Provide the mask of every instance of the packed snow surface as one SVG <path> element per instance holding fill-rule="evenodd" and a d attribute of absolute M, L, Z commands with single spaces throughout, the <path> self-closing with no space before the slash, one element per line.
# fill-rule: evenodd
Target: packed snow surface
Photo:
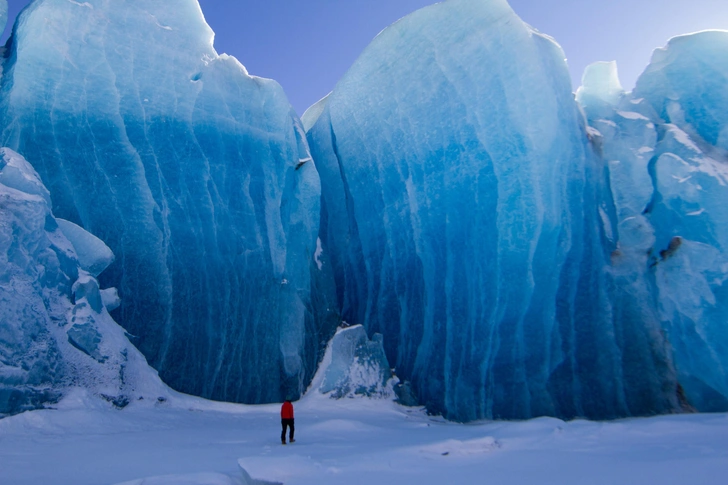
<path fill-rule="evenodd" d="M 63 401 L 55 410 L 35 411 L 0 420 L 0 461 L 3 465 L 3 483 L 18 485 L 241 485 L 278 483 L 287 485 L 390 484 L 440 485 L 444 484 L 543 485 L 683 485 L 687 483 L 722 485 L 728 472 L 728 414 L 682 415 L 629 419 L 610 422 L 570 421 L 546 418 L 520 422 L 483 422 L 461 425 L 428 416 L 420 409 L 404 408 L 387 401 L 359 399 L 332 400 L 316 394 L 295 403 L 297 443 L 281 446 L 279 405 L 246 406 L 216 403 L 180 396 L 161 402 L 136 401 L 120 412 L 79 392 Z"/>

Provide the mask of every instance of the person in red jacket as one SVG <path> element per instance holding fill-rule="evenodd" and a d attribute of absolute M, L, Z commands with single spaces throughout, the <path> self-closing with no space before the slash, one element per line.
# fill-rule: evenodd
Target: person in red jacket
<path fill-rule="evenodd" d="M 295 429 L 294 424 L 294 413 L 293 406 L 290 400 L 285 400 L 281 408 L 281 421 L 282 427 L 281 440 L 283 445 L 287 444 L 286 443 L 286 428 L 290 426 L 289 443 L 295 443 L 294 434 Z"/>

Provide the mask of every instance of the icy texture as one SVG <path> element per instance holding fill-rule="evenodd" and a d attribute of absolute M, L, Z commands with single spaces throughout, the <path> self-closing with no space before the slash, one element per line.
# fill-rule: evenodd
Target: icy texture
<path fill-rule="evenodd" d="M 624 91 L 619 80 L 616 62 L 597 62 L 587 67 L 582 78 L 582 86 L 577 89 L 576 98 L 582 106 L 588 106 L 591 98 L 596 98 L 596 100 L 610 104 L 614 104 L 619 101 L 620 97 L 624 95 Z"/>
<path fill-rule="evenodd" d="M 382 334 L 374 334 L 370 341 L 363 326 L 356 325 L 346 328 L 339 329 L 330 342 L 320 370 L 321 376 L 315 380 L 313 384 L 315 389 L 323 394 L 329 394 L 336 399 L 355 396 L 382 397 L 391 395 L 391 389 L 387 385 L 392 376 L 388 361 L 384 351 Z"/>
<path fill-rule="evenodd" d="M 71 242 L 78 257 L 82 269 L 89 272 L 92 276 L 97 276 L 103 272 L 114 260 L 114 256 L 112 252 L 105 243 L 74 223 L 61 219 L 56 219 L 59 227 L 63 233 Z"/>
<path fill-rule="evenodd" d="M 311 296 L 311 271 L 319 272 L 312 258 L 316 248 L 320 194 L 319 179 L 301 126 L 278 83 L 250 76 L 236 59 L 214 52 L 213 37 L 196 0 L 69 1 L 65 0 L 36 0 L 20 15 L 2 80 L 0 114 L 1 140 L 31 160 L 52 194 L 54 213 L 88 230 L 108 244 L 118 258 L 102 276 L 102 282 L 119 287 L 122 305 L 115 315 L 166 382 L 184 392 L 222 400 L 253 402 L 278 401 L 287 393 L 298 394 L 313 374 L 322 344 L 333 330 L 322 331 Z M 87 267 L 86 256 L 98 257 L 94 245 L 69 235 Z"/>
<path fill-rule="evenodd" d="M 120 306 L 121 300 L 118 294 L 118 290 L 115 288 L 105 289 L 100 291 L 103 304 L 109 312 L 113 311 Z"/>
<path fill-rule="evenodd" d="M 644 300 L 637 305 L 612 307 L 614 277 L 605 270 L 615 244 L 614 207 L 599 202 L 610 195 L 572 92 L 563 52 L 551 39 L 526 26 L 503 0 L 451 0 L 417 11 L 379 34 L 329 96 L 303 116 L 311 149 L 322 177 L 321 237 L 324 254 L 329 254 L 338 289 L 338 301 L 344 320 L 363 324 L 369 333 L 382 332 L 387 356 L 427 409 L 457 420 L 488 418 L 524 418 L 540 415 L 609 417 L 679 410 L 678 387 L 655 311 Z M 604 82 L 609 100 L 621 95 L 614 78 Z"/>
<path fill-rule="evenodd" d="M 127 340 L 122 329 L 112 319 L 102 305 L 98 284 L 95 278 L 81 269 L 81 264 L 72 244 L 60 230 L 50 210 L 48 194 L 34 170 L 21 156 L 4 147 L 0 152 L 0 417 L 57 402 L 72 386 L 80 386 L 121 406 L 133 395 L 135 399 L 146 393 L 155 399 L 166 392 L 155 371 L 149 367 L 141 354 Z M 83 239 L 93 238 L 90 234 L 77 234 Z"/>
<path fill-rule="evenodd" d="M 41 198 L 49 207 L 51 203 L 48 191 L 40 180 L 37 174 L 31 165 L 27 163 L 23 157 L 7 148 L 0 148 L 0 183 L 6 187 Z"/>
<path fill-rule="evenodd" d="M 0 449 L 4 485 L 420 485 L 476 484 L 521 485 L 527 484 L 572 485 L 599 484 L 724 485 L 728 467 L 728 416 L 724 414 L 683 415 L 601 422 L 578 420 L 569 422 L 545 418 L 525 421 L 483 422 L 461 425 L 446 423 L 419 410 L 404 409 L 389 402 L 364 399 L 331 400 L 313 394 L 296 403 L 297 443 L 284 447 L 274 442 L 280 405 L 248 407 L 218 404 L 182 396 L 162 406 L 145 406 L 143 401 L 125 413 L 82 403 L 70 408 L 64 401 L 58 410 L 27 413 L 0 421 Z"/>
<path fill-rule="evenodd" d="M 198 473 L 182 475 L 171 475 L 148 477 L 141 479 L 123 482 L 115 485 L 265 485 L 269 483 L 250 479 L 246 472 L 242 471 L 242 478 L 234 477 L 218 473 Z"/>
<path fill-rule="evenodd" d="M 701 147 L 707 150 L 710 146 L 728 151 L 728 112 L 725 108 L 728 104 L 728 92 L 726 88 L 726 74 L 728 70 L 728 36 L 725 31 L 707 31 L 701 33 L 673 38 L 665 48 L 656 50 L 649 66 L 639 79 L 634 93 L 636 98 L 644 97 L 655 110 L 660 118 L 666 122 L 674 124 L 687 133 L 698 143 L 706 143 Z"/>
<path fill-rule="evenodd" d="M 617 97 L 605 96 L 606 87 L 613 84 L 612 76 L 605 72 L 603 80 L 585 78 L 586 85 L 579 91 L 579 100 L 584 107 L 607 169 L 617 220 L 617 248 L 612 255 L 612 267 L 617 287 L 623 290 L 624 300 L 645 307 L 645 316 L 660 321 L 672 352 L 672 356 L 684 397 L 690 405 L 701 411 L 728 411 L 728 295 L 725 282 L 728 277 L 728 174 L 728 161 L 721 136 L 728 128 L 728 96 L 728 32 L 705 32 L 672 39 L 667 47 L 656 51 L 651 64 L 640 78 L 634 92 Z"/>

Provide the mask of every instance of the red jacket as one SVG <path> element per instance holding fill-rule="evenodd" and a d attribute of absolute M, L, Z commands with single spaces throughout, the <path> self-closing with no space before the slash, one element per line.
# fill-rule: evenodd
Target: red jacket
<path fill-rule="evenodd" d="M 287 401 L 283 403 L 281 410 L 281 418 L 284 419 L 294 419 L 294 412 L 292 403 L 288 401 Z"/>

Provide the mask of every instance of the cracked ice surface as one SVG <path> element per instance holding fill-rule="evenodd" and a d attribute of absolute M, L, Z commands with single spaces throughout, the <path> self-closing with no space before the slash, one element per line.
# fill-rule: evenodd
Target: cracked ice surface
<path fill-rule="evenodd" d="M 728 409 L 728 334 L 725 324 L 728 313 L 728 297 L 725 283 L 728 278 L 728 212 L 725 201 L 728 196 L 728 159 L 724 137 L 728 130 L 727 106 L 728 52 L 728 32 L 711 31 L 673 38 L 666 47 L 655 51 L 652 61 L 638 81 L 634 92 L 611 98 L 605 95 L 608 73 L 603 73 L 603 79 L 585 79 L 579 98 L 593 128 L 598 130 L 602 157 L 607 165 L 619 236 L 618 248 L 612 255 L 612 269 L 617 286 L 625 289 L 620 306 L 643 306 L 643 320 L 656 320 L 661 324 L 682 391 L 689 404 L 701 411 L 723 411 Z"/>
<path fill-rule="evenodd" d="M 65 230 L 52 215 L 48 192 L 29 163 L 18 154 L 7 148 L 0 148 L 0 334 L 0 417 L 53 404 L 69 392 L 70 387 L 82 387 L 121 406 L 129 402 L 131 392 L 136 400 L 143 395 L 154 399 L 170 394 L 139 352 L 128 341 L 122 328 L 115 323 L 105 308 L 97 280 L 83 269 L 82 259 L 91 260 L 93 252 L 105 259 L 109 249 L 91 235 L 76 226 L 70 239 L 66 237 Z M 115 289 L 106 289 L 106 293 L 114 293 Z"/>
<path fill-rule="evenodd" d="M 54 213 L 86 229 L 108 244 L 117 258 L 101 278 L 119 288 L 122 303 L 117 318 L 166 381 L 178 390 L 219 399 L 250 402 L 277 401 L 286 392 L 298 393 L 314 370 L 318 344 L 309 302 L 311 262 L 318 229 L 319 180 L 313 163 L 297 164 L 310 157 L 303 131 L 279 84 L 252 76 L 231 56 L 218 55 L 212 47 L 213 36 L 196 1 L 37 0 L 20 17 L 2 79 L 1 140 L 30 159 L 52 195 Z"/>
<path fill-rule="evenodd" d="M 606 417 L 677 410 L 674 375 L 664 363 L 664 342 L 654 327 L 631 325 L 609 302 L 609 279 L 604 273 L 610 251 L 602 241 L 602 220 L 610 221 L 615 209 L 598 207 L 606 189 L 589 146 L 586 129 L 573 96 L 563 52 L 555 42 L 525 25 L 504 1 L 451 0 L 418 11 L 381 32 L 330 94 L 303 117 L 312 151 L 321 173 L 323 190 L 322 244 L 332 261 L 344 319 L 383 334 L 388 356 L 400 377 L 411 381 L 420 402 L 452 419 L 519 418 L 541 415 Z M 628 361 L 646 369 L 643 376 L 625 366 Z"/>
<path fill-rule="evenodd" d="M 677 126 L 690 135 L 696 141 L 704 143 L 704 148 L 711 147 L 721 149 L 724 155 L 728 147 L 728 113 L 725 108 L 728 104 L 728 93 L 725 88 L 728 69 L 728 36 L 725 31 L 706 31 L 701 33 L 676 37 L 670 40 L 667 46 L 654 52 L 651 62 L 636 84 L 635 97 L 644 97 L 662 119 Z"/>

